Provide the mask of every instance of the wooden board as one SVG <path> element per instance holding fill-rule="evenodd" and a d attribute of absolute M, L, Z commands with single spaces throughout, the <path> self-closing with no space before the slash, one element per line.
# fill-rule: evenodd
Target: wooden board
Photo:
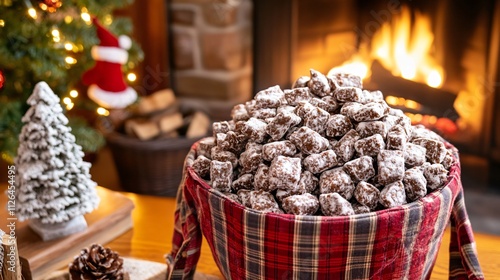
<path fill-rule="evenodd" d="M 119 193 L 98 186 L 98 194 L 101 199 L 99 207 L 90 214 L 85 215 L 88 225 L 87 230 L 60 239 L 44 242 L 41 239 L 35 232 L 31 230 L 26 222 L 16 222 L 16 233 L 19 255 L 25 258 L 29 261 L 33 279 L 40 279 L 52 272 L 68 265 L 75 255 L 79 253 L 81 249 L 95 243 L 105 244 L 126 232 L 132 228 L 132 222 L 131 213 L 134 207 L 133 203 L 130 199 Z M 6 207 L 0 213 L 0 220 L 5 221 L 8 219 Z M 0 205 L 7 205 L 6 196 L 1 196 Z"/>

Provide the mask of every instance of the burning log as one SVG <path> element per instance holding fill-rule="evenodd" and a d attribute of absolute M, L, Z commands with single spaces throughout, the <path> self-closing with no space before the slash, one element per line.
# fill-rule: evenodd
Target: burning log
<path fill-rule="evenodd" d="M 364 87 L 368 89 L 373 88 L 381 90 L 385 96 L 391 95 L 408 99 L 418 102 L 422 105 L 421 109 L 417 111 L 406 108 L 401 108 L 408 112 L 432 115 L 439 117 L 445 117 L 455 121 L 457 120 L 459 116 L 453 105 L 457 95 L 451 92 L 441 89 L 429 87 L 425 84 L 420 83 L 394 76 L 376 60 L 372 64 L 371 70 L 372 74 L 370 82 Z"/>

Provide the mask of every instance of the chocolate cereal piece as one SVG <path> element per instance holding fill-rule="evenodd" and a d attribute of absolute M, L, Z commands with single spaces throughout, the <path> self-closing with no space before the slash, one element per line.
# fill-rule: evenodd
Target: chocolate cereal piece
<path fill-rule="evenodd" d="M 442 164 L 432 164 L 424 167 L 424 175 L 427 181 L 427 187 L 433 190 L 436 189 L 440 187 L 446 182 L 447 178 L 448 171 L 446 170 Z"/>
<path fill-rule="evenodd" d="M 251 173 L 255 171 L 263 161 L 262 152 L 262 146 L 260 145 L 260 149 L 256 148 L 247 149 L 243 152 L 241 154 L 239 159 L 239 163 L 242 168 L 241 171 L 243 173 Z"/>
<path fill-rule="evenodd" d="M 446 155 L 447 151 L 443 143 L 443 142 L 436 140 L 422 138 L 413 140 L 413 143 L 421 146 L 425 148 L 426 148 L 426 156 L 427 160 L 431 163 L 441 163 L 444 159 Z"/>
<path fill-rule="evenodd" d="M 331 89 L 330 84 L 326 76 L 319 72 L 313 69 L 310 69 L 310 76 L 311 78 L 309 82 L 308 81 L 308 86 L 311 92 L 312 93 L 316 95 L 321 97 L 329 95 L 331 95 Z"/>
<path fill-rule="evenodd" d="M 325 96 L 320 99 L 325 103 L 318 103 L 321 105 L 317 105 L 317 106 L 331 114 L 335 114 L 340 106 L 335 97 L 333 96 Z"/>
<path fill-rule="evenodd" d="M 354 191 L 354 196 L 357 201 L 361 204 L 367 206 L 370 210 L 374 210 L 377 207 L 380 196 L 380 192 L 376 187 L 369 183 L 362 181 L 360 182 L 359 182 Z"/>
<path fill-rule="evenodd" d="M 222 194 L 227 198 L 234 201 L 235 202 L 242 204 L 241 203 L 239 197 L 237 194 L 229 192 L 223 192 Z"/>
<path fill-rule="evenodd" d="M 404 151 L 406 146 L 407 140 L 407 135 L 403 127 L 403 126 L 399 125 L 399 124 L 392 127 L 387 134 L 386 144 L 386 148 L 392 150 L 399 150 Z"/>
<path fill-rule="evenodd" d="M 366 181 L 375 175 L 375 170 L 373 166 L 373 158 L 369 156 L 363 156 L 345 163 L 343 167 L 347 174 L 349 174 L 353 180 L 353 181 L 357 182 L 362 181 Z"/>
<path fill-rule="evenodd" d="M 233 167 L 234 168 L 238 167 L 238 160 L 237 156 L 233 153 L 229 151 L 222 150 L 220 147 L 216 146 L 211 149 L 212 160 L 222 161 L 226 161 L 231 163 Z"/>
<path fill-rule="evenodd" d="M 247 190 L 253 189 L 253 182 L 254 176 L 251 174 L 242 174 L 241 176 L 232 182 L 232 188 L 236 191 L 238 191 L 242 189 L 249 189 Z"/>
<path fill-rule="evenodd" d="M 266 130 L 267 124 L 261 120 L 253 117 L 246 121 L 244 126 L 241 129 L 241 133 L 246 136 L 246 138 L 254 142 L 261 143 L 263 143 L 266 139 L 266 134 L 267 136 Z"/>
<path fill-rule="evenodd" d="M 300 179 L 301 171 L 301 163 L 300 159 L 296 158 L 281 156 L 277 156 L 271 163 L 268 174 L 269 178 L 269 183 L 272 189 L 279 189 L 292 190 L 297 188 L 297 185 Z"/>
<path fill-rule="evenodd" d="M 232 118 L 234 122 L 241 121 L 245 121 L 249 119 L 250 117 L 250 115 L 247 110 L 245 105 L 243 104 L 238 104 L 234 106 L 231 111 L 231 118 Z"/>
<path fill-rule="evenodd" d="M 229 131 L 234 130 L 234 122 L 230 121 L 222 121 L 220 122 L 214 122 L 212 125 L 213 135 L 215 139 L 217 137 L 215 136 L 219 133 L 226 133 Z"/>
<path fill-rule="evenodd" d="M 449 170 L 454 163 L 455 163 L 455 159 L 454 159 L 452 151 L 449 149 L 447 149 L 447 152 L 442 162 L 441 163 L 445 168 L 445 169 Z"/>
<path fill-rule="evenodd" d="M 344 135 L 348 132 L 353 128 L 353 126 L 350 120 L 347 116 L 340 114 L 333 114 L 335 115 L 330 115 L 328 120 L 326 123 L 325 128 L 325 132 L 327 136 L 332 137 L 339 137 Z"/>
<path fill-rule="evenodd" d="M 309 171 L 314 174 L 318 174 L 337 165 L 337 156 L 333 150 L 326 150 L 318 154 L 312 154 L 303 159 L 303 163 L 304 167 Z"/>
<path fill-rule="evenodd" d="M 424 147 L 411 143 L 407 143 L 404 152 L 405 164 L 410 167 L 423 165 L 426 159 L 426 150 Z"/>
<path fill-rule="evenodd" d="M 194 170 L 200 177 L 204 178 L 208 178 L 209 174 L 210 176 L 210 172 L 211 164 L 210 166 L 211 160 L 203 155 L 199 155 L 193 162 L 192 166 Z"/>
<path fill-rule="evenodd" d="M 356 202 L 357 203 L 352 203 L 352 207 L 354 211 L 355 214 L 362 214 L 371 212 L 371 211 L 369 207 Z"/>
<path fill-rule="evenodd" d="M 196 151 L 196 155 L 199 156 L 203 155 L 204 156 L 210 159 L 211 157 L 211 149 L 216 145 L 215 142 L 215 138 L 211 137 L 206 137 L 208 138 L 204 138 L 199 141 L 195 149 Z"/>
<path fill-rule="evenodd" d="M 308 76 L 301 76 L 293 83 L 292 88 L 293 89 L 298 88 L 307 87 L 310 80 L 310 77 Z"/>
<path fill-rule="evenodd" d="M 280 209 L 276 201 L 273 196 L 269 193 L 264 191 L 251 191 L 249 195 L 249 199 L 250 203 L 252 209 L 265 213 L 283 213 Z"/>
<path fill-rule="evenodd" d="M 335 90 L 334 95 L 337 100 L 341 102 L 363 102 L 363 93 L 361 88 L 355 87 L 340 87 Z"/>
<path fill-rule="evenodd" d="M 302 193 L 308 192 L 310 193 L 317 189 L 319 179 L 315 176 L 309 171 L 306 170 L 302 172 L 298 185 L 299 184 L 298 188 L 304 192 Z"/>
<path fill-rule="evenodd" d="M 333 149 L 337 155 L 337 158 L 339 162 L 344 163 L 348 161 L 354 156 L 355 152 L 355 142 L 359 140 L 359 134 L 353 129 L 350 130 L 350 131 L 343 136 L 335 146 Z"/>
<path fill-rule="evenodd" d="M 263 120 L 266 119 L 275 117 L 277 113 L 277 109 L 275 108 L 261 108 L 254 110 L 251 115 L 251 117 Z"/>
<path fill-rule="evenodd" d="M 286 103 L 285 97 L 284 93 L 278 85 L 276 85 L 260 91 L 256 94 L 254 98 L 257 102 L 257 103 L 260 107 L 261 108 L 276 108 Z"/>
<path fill-rule="evenodd" d="M 304 126 L 301 127 L 290 135 L 289 140 L 305 154 L 312 154 L 319 153 L 327 149 L 329 145 L 328 140 L 315 131 L 308 127 Z"/>
<path fill-rule="evenodd" d="M 320 206 L 323 214 L 326 216 L 342 216 L 355 215 L 354 211 L 350 202 L 337 193 L 328 193 L 326 194 L 321 194 L 319 197 Z"/>
<path fill-rule="evenodd" d="M 238 197 L 241 204 L 246 207 L 251 208 L 250 199 L 250 195 L 252 191 L 250 190 L 245 189 L 241 189 L 237 191 L 237 193 Z"/>
<path fill-rule="evenodd" d="M 266 164 L 261 164 L 256 171 L 254 177 L 254 189 L 257 190 L 261 190 L 269 192 L 270 192 L 276 189 L 272 188 L 269 182 L 269 168 Z"/>
<path fill-rule="evenodd" d="M 276 141 L 282 138 L 286 133 L 290 127 L 297 125 L 301 122 L 301 118 L 292 112 L 288 112 L 284 111 L 277 114 L 275 118 L 270 122 L 268 124 L 266 128 L 266 132 L 270 135 L 272 139 Z"/>
<path fill-rule="evenodd" d="M 341 107 L 340 112 L 341 114 L 353 119 L 353 117 L 358 111 L 362 106 L 362 104 L 357 102 L 347 102 Z"/>
<path fill-rule="evenodd" d="M 381 135 L 380 134 L 376 134 L 366 138 L 357 140 L 354 146 L 356 151 L 358 155 L 363 156 L 377 156 L 379 152 L 385 149 L 385 143 Z"/>
<path fill-rule="evenodd" d="M 427 181 L 424 176 L 423 172 L 421 168 L 415 167 L 416 168 L 406 169 L 404 177 L 403 182 L 407 198 L 411 201 L 414 201 L 420 198 L 425 196 L 427 193 Z"/>
<path fill-rule="evenodd" d="M 385 114 L 385 109 L 381 103 L 373 102 L 362 105 L 353 116 L 352 116 L 354 120 L 358 122 L 371 121 L 378 120 L 382 118 Z"/>
<path fill-rule="evenodd" d="M 335 73 L 328 76 L 328 77 L 332 82 L 333 83 L 340 87 L 353 87 L 362 88 L 363 86 L 361 77 L 353 74 L 345 73 Z"/>
<path fill-rule="evenodd" d="M 282 207 L 285 212 L 290 214 L 301 215 L 312 215 L 316 213 L 319 208 L 319 201 L 317 197 L 309 193 L 302 194 L 292 195 L 283 199 Z"/>
<path fill-rule="evenodd" d="M 325 130 L 325 123 L 328 121 L 330 114 L 326 111 L 311 104 L 307 102 L 301 102 L 296 108 L 296 114 L 302 118 L 304 125 L 319 133 Z"/>
<path fill-rule="evenodd" d="M 238 134 L 233 131 L 229 131 L 226 133 L 218 133 L 216 136 L 216 142 L 219 147 L 224 150 L 234 152 L 232 153 L 239 154 L 243 150 L 246 143 L 246 140 L 244 135 Z"/>
<path fill-rule="evenodd" d="M 320 177 L 319 183 L 320 189 L 320 193 L 325 194 L 334 192 L 338 193 L 346 199 L 348 200 L 352 197 L 355 187 L 355 186 L 350 176 L 346 173 L 342 167 L 339 167 L 334 169 L 328 170 L 322 173 Z"/>
<path fill-rule="evenodd" d="M 212 160 L 210 166 L 210 170 L 211 186 L 216 189 L 222 192 L 228 192 L 231 190 L 232 176 L 232 172 L 233 168 L 231 162 L 226 161 L 224 162 L 216 160 Z"/>
<path fill-rule="evenodd" d="M 402 205 L 406 203 L 406 197 L 403 183 L 401 181 L 397 181 L 392 183 L 385 186 L 380 193 L 380 196 L 379 201 L 385 208 L 389 208 L 398 206 Z"/>
<path fill-rule="evenodd" d="M 377 157 L 378 161 L 378 179 L 380 183 L 386 185 L 403 179 L 405 170 L 405 165 L 404 155 L 402 151 L 396 150 L 384 150 L 379 153 Z"/>
<path fill-rule="evenodd" d="M 385 123 L 382 121 L 369 121 L 367 122 L 361 122 L 356 126 L 356 130 L 359 134 L 361 138 L 366 138 L 377 134 L 381 135 L 384 140 L 386 138 L 386 134 L 387 132 Z"/>
<path fill-rule="evenodd" d="M 283 141 L 271 142 L 263 145 L 262 147 L 262 151 L 263 159 L 269 161 L 271 161 L 278 156 L 282 155 L 283 156 L 294 156 L 296 153 L 296 148 L 294 144 L 290 141 L 289 140 L 285 140 Z"/>
<path fill-rule="evenodd" d="M 424 125 L 419 124 L 412 127 L 412 133 L 411 138 L 413 142 L 415 139 L 419 139 L 421 138 L 434 140 L 438 141 L 442 141 L 442 139 L 439 135 L 432 131 L 427 129 Z"/>
<path fill-rule="evenodd" d="M 376 102 L 380 102 L 384 101 L 383 93 L 381 91 L 377 90 L 373 91 L 364 90 L 362 91 L 363 95 L 363 99 L 364 103 Z"/>
<path fill-rule="evenodd" d="M 301 102 L 307 102 L 311 100 L 312 96 L 312 95 L 308 87 L 298 87 L 300 88 L 296 88 L 289 90 L 285 90 L 284 92 L 284 96 L 286 101 L 288 105 L 296 106 Z"/>

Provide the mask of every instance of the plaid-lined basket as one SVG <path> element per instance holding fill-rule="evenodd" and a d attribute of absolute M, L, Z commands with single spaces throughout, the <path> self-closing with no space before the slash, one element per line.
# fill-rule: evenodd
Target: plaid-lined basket
<path fill-rule="evenodd" d="M 203 234 L 207 239 L 214 258 L 223 276 L 227 279 L 429 279 L 445 229 L 451 221 L 451 233 L 449 279 L 484 279 L 477 257 L 473 234 L 464 204 L 463 191 L 460 179 L 460 167 L 457 150 L 447 143 L 455 152 L 456 163 L 451 167 L 447 184 L 442 188 L 417 201 L 401 206 L 375 212 L 342 217 L 304 216 L 271 213 L 265 214 L 249 209 L 224 197 L 221 193 L 213 189 L 194 172 L 191 165 L 195 157 L 195 143 L 186 158 L 184 177 L 178 192 L 172 252 L 166 257 L 169 268 L 168 279 L 192 279 L 199 257 Z"/>

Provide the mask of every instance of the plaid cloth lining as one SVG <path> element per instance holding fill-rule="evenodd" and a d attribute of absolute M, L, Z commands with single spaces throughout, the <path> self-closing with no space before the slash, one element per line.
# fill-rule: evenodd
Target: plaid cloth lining
<path fill-rule="evenodd" d="M 226 198 L 196 175 L 190 166 L 195 158 L 194 144 L 185 162 L 186 169 L 178 192 L 172 252 L 166 257 L 169 268 L 168 279 L 192 279 L 200 254 L 202 234 L 206 237 L 215 260 L 223 276 L 227 279 L 429 279 L 446 226 L 451 220 L 450 264 L 449 279 L 484 279 L 478 260 L 472 231 L 465 207 L 460 177 L 460 167 L 458 159 L 450 171 L 449 180 L 445 187 L 428 195 L 421 200 L 398 207 L 365 214 L 341 217 L 305 216 L 265 214 L 246 208 Z"/>

